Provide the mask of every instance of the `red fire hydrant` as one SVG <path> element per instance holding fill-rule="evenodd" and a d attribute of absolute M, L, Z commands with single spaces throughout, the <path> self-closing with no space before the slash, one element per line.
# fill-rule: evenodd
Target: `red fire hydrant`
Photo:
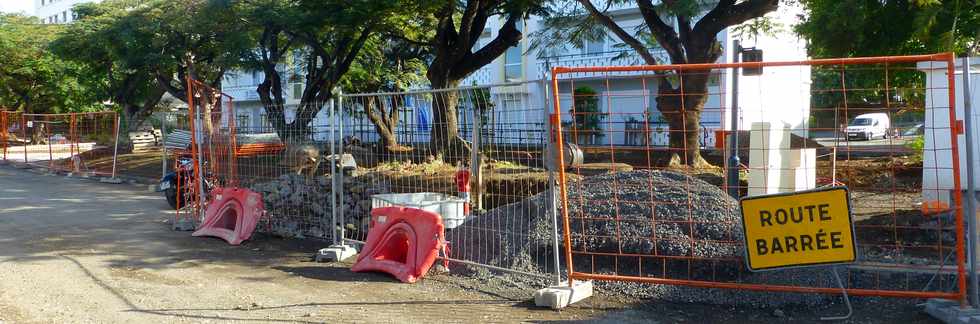
<path fill-rule="evenodd" d="M 470 215 L 470 171 L 465 169 L 459 169 L 455 175 L 455 179 L 460 197 L 464 199 L 464 215 Z"/>

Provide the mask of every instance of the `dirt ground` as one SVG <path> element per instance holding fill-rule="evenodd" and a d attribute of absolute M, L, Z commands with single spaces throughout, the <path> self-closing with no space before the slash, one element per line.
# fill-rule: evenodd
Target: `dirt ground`
<path fill-rule="evenodd" d="M 346 263 L 326 264 L 310 262 L 310 253 L 326 244 L 317 241 L 289 240 L 260 236 L 240 247 L 231 247 L 216 239 L 190 237 L 188 232 L 172 232 L 166 223 L 171 213 L 160 195 L 146 192 L 145 186 L 103 184 L 89 180 L 44 175 L 0 165 L 0 323 L 96 323 L 129 322 L 137 323 L 210 322 L 308 323 L 527 322 L 536 323 L 569 322 L 634 323 L 732 322 L 741 323 L 774 322 L 817 322 L 820 315 L 835 315 L 844 311 L 841 304 L 812 308 L 761 309 L 632 299 L 628 296 L 605 296 L 599 287 L 598 295 L 561 312 L 536 308 L 529 302 L 533 289 L 513 283 L 492 282 L 445 274 L 431 274 L 416 285 L 402 284 L 385 275 L 351 273 Z M 886 299 L 854 299 L 856 312 L 852 322 L 934 322 L 915 307 L 918 300 Z M 737 299 L 738 291 L 717 291 Z"/>
<path fill-rule="evenodd" d="M 322 246 L 322 242 L 282 240 L 262 237 L 241 247 L 231 247 L 216 239 L 193 238 L 186 232 L 171 232 L 166 222 L 169 213 L 162 198 L 133 186 L 103 184 L 87 180 L 40 175 L 0 166 L 0 322 L 20 323 L 201 322 L 447 322 L 494 321 L 505 322 L 588 319 L 603 313 L 586 307 L 558 312 L 527 307 L 526 300 L 510 299 L 472 289 L 463 289 L 449 276 L 433 276 L 416 285 L 405 285 L 378 274 L 355 274 L 346 269 L 346 264 L 320 264 L 309 262 L 310 252 Z"/>

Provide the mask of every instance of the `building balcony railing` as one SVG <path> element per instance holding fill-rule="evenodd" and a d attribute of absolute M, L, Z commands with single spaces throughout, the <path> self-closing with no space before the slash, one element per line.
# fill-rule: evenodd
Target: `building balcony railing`
<path fill-rule="evenodd" d="M 258 86 L 257 84 L 252 84 L 250 85 L 245 85 L 223 86 L 222 91 L 226 94 L 232 97 L 237 101 L 242 101 L 259 100 L 259 96 L 256 90 Z M 287 100 L 296 98 L 295 93 L 295 85 L 302 85 L 298 83 L 288 83 L 283 85 L 283 95 Z M 302 92 L 302 87 L 298 90 Z"/>
<path fill-rule="evenodd" d="M 495 79 L 493 77 L 490 66 L 484 66 L 471 74 L 461 81 L 460 86 L 485 85 L 494 84 Z"/>
<path fill-rule="evenodd" d="M 624 66 L 643 65 L 647 63 L 633 49 L 625 50 L 593 53 L 547 56 L 538 57 L 538 69 L 542 75 L 540 77 L 550 77 L 550 68 L 559 66 L 564 67 L 581 67 L 604 66 Z M 669 61 L 667 53 L 660 49 L 650 49 L 651 53 L 664 63 Z M 586 78 L 595 75 L 590 73 L 574 73 L 570 74 L 564 74 L 561 78 Z M 616 75 L 627 75 L 648 74 L 648 72 L 624 72 Z"/>
<path fill-rule="evenodd" d="M 259 98 L 257 91 L 257 85 L 238 85 L 234 86 L 223 86 L 221 91 L 232 97 L 237 101 L 250 100 L 258 100 Z"/>

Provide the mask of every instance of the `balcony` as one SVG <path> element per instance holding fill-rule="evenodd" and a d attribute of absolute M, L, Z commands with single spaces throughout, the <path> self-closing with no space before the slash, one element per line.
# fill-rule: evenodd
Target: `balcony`
<path fill-rule="evenodd" d="M 226 86 L 222 87 L 222 92 L 232 97 L 237 101 L 259 100 L 258 94 L 256 91 L 257 85 L 240 85 L 236 86 Z"/>
<path fill-rule="evenodd" d="M 250 85 L 223 86 L 222 91 L 226 94 L 232 97 L 237 101 L 244 101 L 259 100 L 259 96 L 256 90 L 258 86 L 257 84 Z M 301 94 L 303 89 L 301 83 L 288 83 L 283 85 L 283 97 L 287 100 L 297 99 Z M 296 86 L 300 86 L 297 90 Z"/>
<path fill-rule="evenodd" d="M 481 68 L 471 74 L 461 81 L 460 86 L 485 85 L 494 84 L 496 80 L 493 77 L 490 66 L 489 65 Z"/>
<path fill-rule="evenodd" d="M 642 65 L 646 64 L 642 58 L 634 50 L 628 50 L 592 53 L 549 56 L 538 57 L 538 71 L 540 71 L 542 78 L 550 78 L 550 68 L 559 66 L 562 67 L 584 67 L 607 66 L 627 66 Z M 562 79 L 585 78 L 596 77 L 595 73 L 571 73 L 562 75 Z M 652 54 L 664 63 L 669 61 L 667 54 L 663 50 L 657 49 L 651 49 Z M 618 72 L 614 74 L 603 74 L 603 76 L 614 75 L 620 76 L 643 75 L 651 74 L 648 72 Z"/>

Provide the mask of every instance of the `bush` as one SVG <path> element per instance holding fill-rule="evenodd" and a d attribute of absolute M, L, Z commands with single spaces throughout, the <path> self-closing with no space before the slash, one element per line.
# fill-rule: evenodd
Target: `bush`
<path fill-rule="evenodd" d="M 593 89 L 589 87 L 579 87 L 574 90 L 574 120 L 576 128 L 580 131 L 588 131 L 597 132 L 602 130 L 601 122 L 607 115 L 600 112 L 598 97 L 598 93 Z"/>
<path fill-rule="evenodd" d="M 924 141 L 924 136 L 918 136 L 913 140 L 905 144 L 906 148 L 912 151 L 910 155 L 911 162 L 922 162 L 923 157 Z"/>

